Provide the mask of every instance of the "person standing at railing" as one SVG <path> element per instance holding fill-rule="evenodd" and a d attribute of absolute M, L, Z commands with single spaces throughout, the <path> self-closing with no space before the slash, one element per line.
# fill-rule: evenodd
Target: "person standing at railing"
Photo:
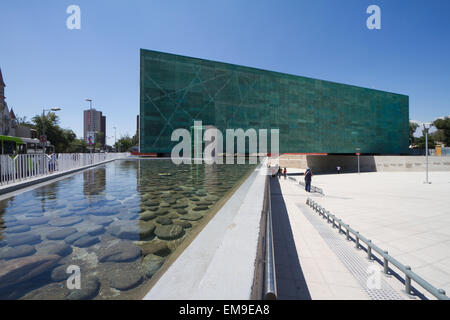
<path fill-rule="evenodd" d="M 311 186 L 312 176 L 312 172 L 310 168 L 308 167 L 305 172 L 304 176 L 305 182 L 305 190 L 308 192 L 310 192 Z"/>
<path fill-rule="evenodd" d="M 51 173 L 55 170 L 56 162 L 56 155 L 52 152 L 51 151 L 49 162 L 49 172 Z"/>

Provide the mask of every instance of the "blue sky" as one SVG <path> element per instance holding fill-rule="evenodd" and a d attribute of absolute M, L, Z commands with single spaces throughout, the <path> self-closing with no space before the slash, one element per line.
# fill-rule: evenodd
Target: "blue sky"
<path fill-rule="evenodd" d="M 42 108 L 62 106 L 60 113 L 62 127 L 74 129 L 78 136 L 82 136 L 82 110 L 88 106 L 84 98 L 92 98 L 96 108 L 104 112 L 107 118 L 107 136 L 114 136 L 113 126 L 117 126 L 117 136 L 127 133 L 133 135 L 136 129 L 136 116 L 139 111 L 139 49 L 143 48 L 243 65 L 410 95 L 410 118 L 419 121 L 430 121 L 450 113 L 450 0 L 415 1 L 411 0 L 380 1 L 348 0 L 271 1 L 259 0 L 188 0 L 182 1 L 152 0 L 1 0 L 0 5 L 0 65 L 7 85 L 6 92 L 8 105 L 20 116 L 30 117 L 42 112 Z M 366 7 L 376 3 L 381 9 L 381 30 L 369 30 L 366 26 Z M 81 30 L 70 30 L 66 28 L 67 6 L 75 4 L 81 8 Z"/>

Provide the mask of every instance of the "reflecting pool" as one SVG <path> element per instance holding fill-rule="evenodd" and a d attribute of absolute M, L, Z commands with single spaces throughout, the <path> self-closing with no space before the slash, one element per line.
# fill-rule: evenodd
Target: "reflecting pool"
<path fill-rule="evenodd" d="M 255 165 L 174 165 L 170 160 L 145 159 L 114 161 L 13 196 L 0 202 L 0 299 L 141 299 L 163 271 L 193 238 L 253 169 Z M 81 289 L 75 289 L 79 282 Z M 76 277 L 79 269 L 81 277 Z"/>

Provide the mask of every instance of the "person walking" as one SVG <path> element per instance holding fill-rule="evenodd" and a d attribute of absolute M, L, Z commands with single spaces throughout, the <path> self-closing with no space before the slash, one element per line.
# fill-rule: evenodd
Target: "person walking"
<path fill-rule="evenodd" d="M 284 178 L 286 181 L 287 174 L 287 170 L 288 169 L 284 168 L 283 173 Z"/>
<path fill-rule="evenodd" d="M 312 173 L 311 169 L 308 167 L 305 172 L 304 176 L 305 182 L 305 191 L 310 192 L 311 187 Z"/>
<path fill-rule="evenodd" d="M 280 179 L 282 174 L 282 170 L 280 166 L 278 169 L 278 178 Z"/>
<path fill-rule="evenodd" d="M 341 170 L 341 168 L 342 167 L 338 166 L 335 168 L 337 169 L 337 173 L 340 174 Z"/>

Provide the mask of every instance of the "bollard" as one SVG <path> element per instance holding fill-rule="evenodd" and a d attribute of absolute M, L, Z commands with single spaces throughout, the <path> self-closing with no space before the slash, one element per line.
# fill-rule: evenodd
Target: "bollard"
<path fill-rule="evenodd" d="M 388 255 L 388 251 L 384 251 L 384 264 L 383 262 L 384 268 L 384 272 L 387 276 L 389 272 L 388 273 L 389 268 L 388 264 L 388 260 L 386 256 Z"/>
<path fill-rule="evenodd" d="M 349 229 L 350 225 L 347 225 L 346 240 L 349 241 L 350 241 L 350 230 Z"/>
<path fill-rule="evenodd" d="M 332 227 L 333 228 L 335 228 L 335 217 L 333 214 Z"/>
<path fill-rule="evenodd" d="M 368 258 L 371 262 L 372 258 L 372 255 L 371 240 L 368 240 L 367 248 Z"/>
<path fill-rule="evenodd" d="M 328 224 L 331 223 L 330 217 L 330 213 L 331 212 L 327 211 L 327 222 Z"/>
<path fill-rule="evenodd" d="M 411 279 L 405 272 L 405 290 L 408 295 L 412 294 L 411 293 Z M 405 269 L 409 271 L 411 270 L 411 268 L 410 266 L 406 266 Z"/>
<path fill-rule="evenodd" d="M 342 232 L 342 226 L 340 218 L 339 220 L 339 234 L 343 233 Z"/>
<path fill-rule="evenodd" d="M 358 249 L 360 249 L 359 238 L 359 232 L 356 232 L 356 246 L 355 244 L 356 249 L 360 250 Z"/>

